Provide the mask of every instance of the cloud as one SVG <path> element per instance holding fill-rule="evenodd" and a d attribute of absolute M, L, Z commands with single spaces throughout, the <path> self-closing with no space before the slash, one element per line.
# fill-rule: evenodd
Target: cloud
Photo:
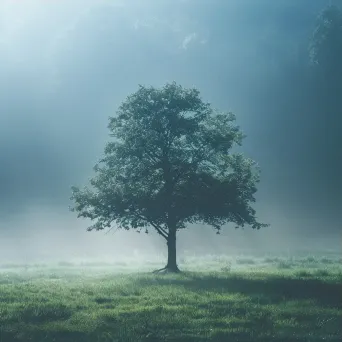
<path fill-rule="evenodd" d="M 197 33 L 194 32 L 188 35 L 183 39 L 182 46 L 183 49 L 186 50 L 191 42 L 194 42 L 197 38 Z"/>

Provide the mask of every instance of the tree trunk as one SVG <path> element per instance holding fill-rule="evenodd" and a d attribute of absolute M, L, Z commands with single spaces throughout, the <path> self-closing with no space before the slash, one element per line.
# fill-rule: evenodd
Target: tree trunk
<path fill-rule="evenodd" d="M 169 235 L 167 240 L 168 252 L 168 260 L 165 269 L 171 272 L 179 272 L 179 270 L 177 264 L 176 244 L 176 229 L 170 229 L 169 231 Z"/>

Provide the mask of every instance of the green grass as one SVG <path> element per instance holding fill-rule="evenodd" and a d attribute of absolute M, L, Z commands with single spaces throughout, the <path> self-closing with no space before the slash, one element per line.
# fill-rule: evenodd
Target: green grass
<path fill-rule="evenodd" d="M 213 256 L 205 258 L 185 258 L 180 265 L 186 271 L 178 275 L 153 275 L 149 271 L 160 266 L 150 262 L 139 272 L 134 272 L 129 263 L 121 262 L 103 264 L 99 263 L 78 263 L 61 262 L 56 265 L 4 265 L 0 272 L 0 342 L 19 341 L 69 342 L 170 341 L 287 341 L 340 341 L 342 337 L 342 265 L 337 258 L 294 258 L 288 259 L 277 257 L 232 259 L 224 256 L 218 257 Z M 307 268 L 307 264 L 315 264 L 315 267 Z M 282 268 L 281 263 L 292 266 Z"/>

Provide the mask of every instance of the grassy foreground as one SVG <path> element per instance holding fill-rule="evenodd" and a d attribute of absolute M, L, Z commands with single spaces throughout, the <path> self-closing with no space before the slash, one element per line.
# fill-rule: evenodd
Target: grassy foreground
<path fill-rule="evenodd" d="M 342 276 L 341 259 L 317 258 L 296 259 L 266 258 L 261 259 L 243 258 L 231 260 L 219 256 L 200 261 L 196 259 L 197 264 L 194 268 L 191 262 L 183 260 L 184 273 L 179 275 L 154 275 L 147 272 L 155 266 L 150 263 L 139 273 L 135 273 L 123 263 L 115 265 L 76 264 L 62 263 L 56 267 L 40 265 L 21 267 L 13 265 L 3 265 L 0 272 L 0 342 L 17 341 L 109 342 L 134 341 L 264 341 L 342 341 Z M 201 264 L 202 271 L 191 272 Z"/>

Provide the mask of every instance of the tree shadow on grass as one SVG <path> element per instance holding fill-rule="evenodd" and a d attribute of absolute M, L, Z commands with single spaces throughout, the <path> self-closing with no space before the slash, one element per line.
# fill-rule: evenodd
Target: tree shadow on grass
<path fill-rule="evenodd" d="M 285 300 L 313 300 L 321 305 L 337 308 L 342 308 L 342 284 L 325 282 L 317 279 L 295 279 L 271 276 L 264 279 L 249 279 L 237 276 L 223 277 L 212 275 L 203 275 L 183 272 L 181 276 L 177 276 L 172 279 L 161 276 L 157 278 L 158 285 L 170 285 L 170 284 L 182 286 L 187 289 L 197 292 L 205 291 L 223 293 L 237 293 L 252 297 L 258 298 L 259 304 L 275 304 Z"/>

